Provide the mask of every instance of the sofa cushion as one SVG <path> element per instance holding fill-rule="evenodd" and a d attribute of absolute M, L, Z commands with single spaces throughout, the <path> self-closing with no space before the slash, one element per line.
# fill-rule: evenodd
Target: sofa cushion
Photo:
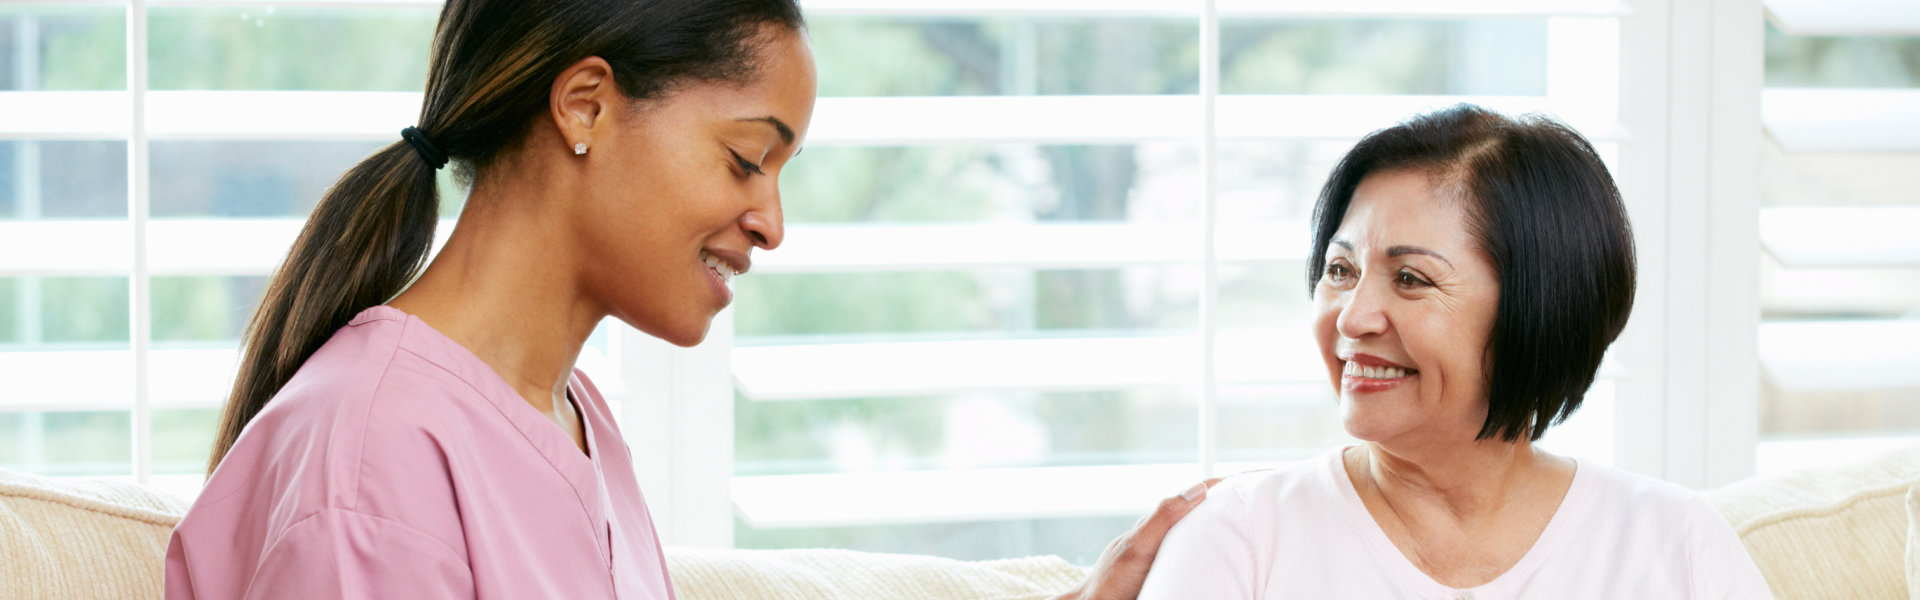
<path fill-rule="evenodd" d="M 789 600 L 875 598 L 1032 600 L 1047 597 L 1076 586 L 1084 572 L 1056 556 L 972 562 L 928 556 L 884 554 L 828 549 L 779 550 L 727 550 L 671 547 L 666 554 L 677 597 L 681 600 Z"/>
<path fill-rule="evenodd" d="M 115 599 L 160 597 L 165 555 L 171 530 L 185 510 L 183 501 L 132 483 L 97 480 L 58 480 L 0 469 L 0 557 L 0 598 L 41 599 Z"/>
<path fill-rule="evenodd" d="M 1920 600 L 1920 484 L 1909 489 L 1907 496 L 1908 535 L 1906 551 L 1906 568 L 1909 592 L 1909 597 L 1913 600 Z"/>
<path fill-rule="evenodd" d="M 1908 584 L 1903 576 L 1908 522 L 1906 506 L 1908 489 L 1920 482 L 1920 445 L 1883 453 L 1864 462 L 1751 479 L 1706 492 L 1707 499 L 1727 518 L 1766 578 L 1776 598 L 1786 600 L 1809 598 L 1908 598 Z"/>

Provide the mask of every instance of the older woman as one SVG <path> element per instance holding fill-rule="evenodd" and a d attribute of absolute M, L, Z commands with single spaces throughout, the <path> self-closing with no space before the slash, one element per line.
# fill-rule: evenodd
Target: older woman
<path fill-rule="evenodd" d="M 1287 469 L 1230 477 L 1167 535 L 1140 598 L 1224 599 L 1295 598 L 1768 598 L 1769 589 L 1727 523 L 1697 495 L 1677 485 L 1544 452 L 1531 444 L 1580 405 L 1606 350 L 1626 323 L 1634 289 L 1634 248 L 1623 205 L 1603 163 L 1584 139 L 1562 124 L 1539 117 L 1512 119 L 1465 104 L 1423 116 L 1367 136 L 1336 166 L 1317 203 L 1308 279 L 1315 308 L 1314 331 L 1349 434 L 1363 442 Z"/>

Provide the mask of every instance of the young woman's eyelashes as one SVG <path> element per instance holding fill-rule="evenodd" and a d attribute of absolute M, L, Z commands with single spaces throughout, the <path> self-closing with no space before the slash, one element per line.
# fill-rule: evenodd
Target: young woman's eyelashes
<path fill-rule="evenodd" d="M 743 172 L 743 177 L 754 175 L 766 175 L 758 164 L 749 161 L 730 149 L 729 153 Z"/>

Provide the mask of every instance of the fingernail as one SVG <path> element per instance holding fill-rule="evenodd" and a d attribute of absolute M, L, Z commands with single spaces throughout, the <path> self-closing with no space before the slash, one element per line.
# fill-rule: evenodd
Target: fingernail
<path fill-rule="evenodd" d="M 1190 502 L 1194 501 L 1200 497 L 1206 490 L 1206 484 L 1204 482 L 1196 484 L 1180 494 L 1182 498 Z"/>

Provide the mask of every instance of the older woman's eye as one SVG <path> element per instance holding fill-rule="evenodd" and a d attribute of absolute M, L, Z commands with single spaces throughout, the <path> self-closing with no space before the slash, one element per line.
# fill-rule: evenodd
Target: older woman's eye
<path fill-rule="evenodd" d="M 1353 276 L 1352 269 L 1347 265 L 1340 263 L 1330 263 L 1327 267 L 1325 273 L 1326 277 L 1335 282 L 1345 282 Z"/>
<path fill-rule="evenodd" d="M 1430 283 L 1421 278 L 1409 271 L 1402 271 L 1395 277 L 1395 283 L 1403 287 L 1415 287 L 1431 285 Z"/>

